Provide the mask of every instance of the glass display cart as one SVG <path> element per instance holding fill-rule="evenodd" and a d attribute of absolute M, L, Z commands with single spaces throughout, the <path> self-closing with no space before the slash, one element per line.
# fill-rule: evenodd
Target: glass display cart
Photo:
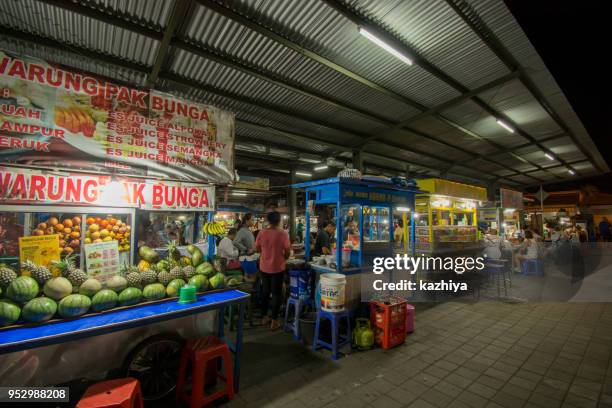
<path fill-rule="evenodd" d="M 438 179 L 425 179 L 417 181 L 419 188 L 429 191 L 431 194 L 418 195 L 416 199 L 415 222 L 415 252 L 420 253 L 444 253 L 476 248 L 479 240 L 477 222 L 477 211 L 478 203 L 486 200 L 487 196 L 485 188 Z"/>

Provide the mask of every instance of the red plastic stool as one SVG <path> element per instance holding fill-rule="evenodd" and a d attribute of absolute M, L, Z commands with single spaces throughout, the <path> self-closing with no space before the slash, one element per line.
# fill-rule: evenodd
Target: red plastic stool
<path fill-rule="evenodd" d="M 182 352 L 180 365 L 177 382 L 176 397 L 178 402 L 182 401 L 188 403 L 191 408 L 199 408 L 208 404 L 215 400 L 227 395 L 230 401 L 234 396 L 232 361 L 230 351 L 226 343 L 217 337 L 213 336 L 208 336 L 187 343 Z M 205 395 L 204 389 L 206 384 L 211 382 L 207 379 L 206 373 L 210 373 L 213 366 L 217 376 L 226 382 L 226 387 L 209 395 Z M 192 381 L 191 396 L 185 392 L 186 372 L 189 361 L 192 365 Z M 218 358 L 223 358 L 224 376 L 217 371 Z"/>
<path fill-rule="evenodd" d="M 111 380 L 97 383 L 89 387 L 76 406 L 76 408 L 142 408 L 144 407 L 141 389 L 139 381 L 135 378 L 127 378 Z"/>

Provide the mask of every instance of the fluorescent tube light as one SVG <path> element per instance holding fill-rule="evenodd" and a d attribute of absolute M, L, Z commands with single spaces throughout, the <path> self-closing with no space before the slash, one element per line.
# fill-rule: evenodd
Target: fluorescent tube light
<path fill-rule="evenodd" d="M 248 194 L 245 192 L 232 192 L 232 195 L 235 196 L 245 196 Z"/>
<path fill-rule="evenodd" d="M 408 207 L 404 207 L 400 206 L 401 207 L 396 207 L 396 211 L 401 212 L 409 212 L 412 210 Z"/>
<path fill-rule="evenodd" d="M 328 169 L 328 166 L 326 165 L 320 165 L 322 166 L 318 166 L 314 167 L 314 171 L 322 171 Z"/>
<path fill-rule="evenodd" d="M 499 125 L 504 128 L 511 133 L 514 133 L 515 131 L 512 127 L 507 124 L 507 123 L 500 119 L 497 119 L 496 121 L 498 125 Z"/>
<path fill-rule="evenodd" d="M 299 157 L 298 160 L 302 162 L 308 163 L 317 164 L 321 162 L 321 160 L 317 159 L 312 159 L 303 157 Z"/>
<path fill-rule="evenodd" d="M 551 155 L 548 153 L 543 154 L 545 155 L 545 157 L 552 161 L 553 160 L 555 160 L 555 158 Z"/>
<path fill-rule="evenodd" d="M 379 38 L 362 27 L 359 27 L 359 33 L 397 58 L 409 65 L 413 64 L 412 60 L 401 52 L 397 50 Z"/>
<path fill-rule="evenodd" d="M 312 175 L 311 173 L 303 172 L 296 171 L 295 174 L 299 176 L 307 177 L 311 177 Z"/>
<path fill-rule="evenodd" d="M 572 169 L 568 169 L 568 173 L 572 175 L 575 175 L 575 173 Z"/>

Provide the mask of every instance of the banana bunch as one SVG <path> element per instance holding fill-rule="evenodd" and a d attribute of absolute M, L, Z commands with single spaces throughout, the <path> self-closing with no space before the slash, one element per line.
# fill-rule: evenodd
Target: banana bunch
<path fill-rule="evenodd" d="M 203 230 L 206 234 L 211 235 L 220 235 L 225 233 L 225 227 L 220 223 L 216 222 L 212 222 L 210 223 L 205 223 L 203 226 Z"/>

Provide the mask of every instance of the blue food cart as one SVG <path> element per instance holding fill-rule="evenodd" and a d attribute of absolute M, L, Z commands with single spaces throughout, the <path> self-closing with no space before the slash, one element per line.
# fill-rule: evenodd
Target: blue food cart
<path fill-rule="evenodd" d="M 413 217 L 415 205 L 415 195 L 423 192 L 410 182 L 394 183 L 388 179 L 381 178 L 354 180 L 347 180 L 337 177 L 295 184 L 291 188 L 304 189 L 306 210 L 305 257 L 311 261 L 311 268 L 318 273 L 340 273 L 346 276 L 345 299 L 349 308 L 356 308 L 361 300 L 361 276 L 371 276 L 373 258 L 378 257 L 391 257 L 398 253 L 404 254 L 415 246 L 408 243 L 414 241 L 414 226 Z M 333 256 L 315 259 L 311 255 L 311 245 L 312 241 L 310 219 L 318 216 L 319 230 L 324 222 L 334 221 L 336 225 L 334 240 L 337 250 L 333 251 Z"/>

